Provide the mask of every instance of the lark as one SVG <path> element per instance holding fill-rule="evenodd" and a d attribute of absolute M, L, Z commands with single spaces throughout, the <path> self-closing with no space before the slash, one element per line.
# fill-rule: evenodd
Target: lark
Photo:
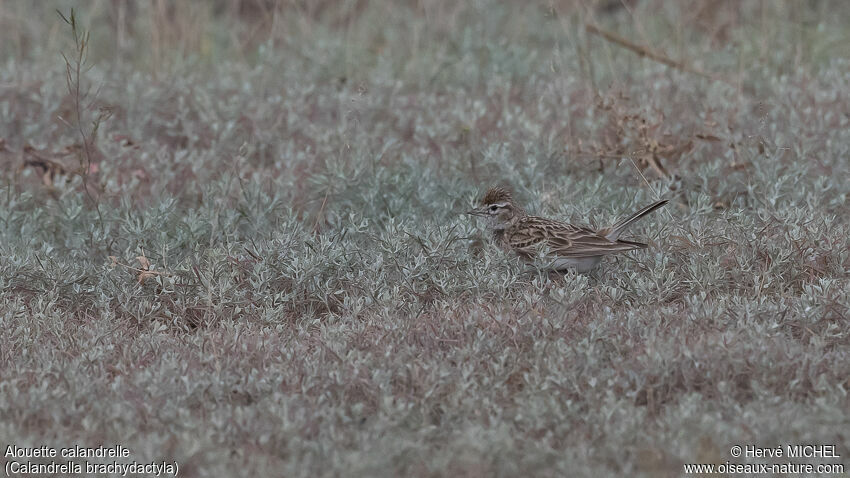
<path fill-rule="evenodd" d="M 487 218 L 488 226 L 492 232 L 493 238 L 501 248 L 517 253 L 523 259 L 531 261 L 541 257 L 546 261 L 545 268 L 561 272 L 571 268 L 580 273 L 586 272 L 596 267 L 604 256 L 648 247 L 643 243 L 620 239 L 620 235 L 633 223 L 666 204 L 668 200 L 662 199 L 645 207 L 607 228 L 596 230 L 527 214 L 525 210 L 515 202 L 510 189 L 495 187 L 487 191 L 481 201 L 481 206 L 469 211 L 468 214 Z"/>

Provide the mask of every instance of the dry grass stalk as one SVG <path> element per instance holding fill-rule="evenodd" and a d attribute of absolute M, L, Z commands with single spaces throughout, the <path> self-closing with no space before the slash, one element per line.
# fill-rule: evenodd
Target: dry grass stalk
<path fill-rule="evenodd" d="M 708 79 L 725 83 L 734 86 L 731 82 L 719 76 L 707 73 L 697 68 L 688 65 L 683 62 L 672 60 L 667 56 L 650 49 L 645 46 L 633 43 L 618 35 L 601 29 L 595 25 L 585 24 L 585 28 L 589 33 L 597 35 L 611 42 L 619 45 L 637 54 L 676 69 L 701 76 Z"/>

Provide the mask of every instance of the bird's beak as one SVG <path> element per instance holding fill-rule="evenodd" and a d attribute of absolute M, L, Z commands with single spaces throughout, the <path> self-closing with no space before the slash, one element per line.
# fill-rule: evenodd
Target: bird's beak
<path fill-rule="evenodd" d="M 466 212 L 466 214 L 474 216 L 483 216 L 487 213 L 482 209 L 484 208 L 476 208 L 470 210 Z"/>

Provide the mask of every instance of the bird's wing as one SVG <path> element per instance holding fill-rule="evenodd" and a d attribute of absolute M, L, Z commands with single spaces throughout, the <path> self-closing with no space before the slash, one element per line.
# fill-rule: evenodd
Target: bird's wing
<path fill-rule="evenodd" d="M 524 258 L 531 258 L 537 255 L 541 247 L 545 246 L 547 241 L 547 234 L 525 218 L 509 230 L 503 237 L 509 248 Z"/>
<path fill-rule="evenodd" d="M 643 243 L 627 241 L 611 241 L 588 228 L 575 226 L 570 224 L 530 216 L 523 219 L 515 228 L 509 239 L 511 247 L 523 256 L 532 256 L 540 252 L 545 246 L 545 254 L 563 258 L 577 258 L 594 257 L 646 247 Z"/>

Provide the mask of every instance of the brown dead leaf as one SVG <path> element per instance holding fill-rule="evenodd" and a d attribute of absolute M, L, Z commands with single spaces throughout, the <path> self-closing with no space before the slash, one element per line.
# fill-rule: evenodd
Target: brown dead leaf
<path fill-rule="evenodd" d="M 143 255 L 135 257 L 140 264 L 142 269 L 145 270 L 149 270 L 151 265 L 148 259 Z"/>
<path fill-rule="evenodd" d="M 155 277 L 156 274 L 144 271 L 139 274 L 137 280 L 139 284 L 143 284 L 146 279 L 153 277 Z"/>
<path fill-rule="evenodd" d="M 50 155 L 51 153 L 39 150 L 28 144 L 23 147 L 22 152 L 24 160 L 19 169 L 20 170 L 29 167 L 36 169 L 40 173 L 43 184 L 49 188 L 53 187 L 56 176 L 69 174 L 69 170 L 61 163 L 48 158 L 43 155 Z"/>
<path fill-rule="evenodd" d="M 151 268 L 150 261 L 143 255 L 135 257 L 140 264 L 140 272 L 138 276 L 137 280 L 139 284 L 143 284 L 145 280 L 156 275 L 155 273 L 149 272 Z"/>

